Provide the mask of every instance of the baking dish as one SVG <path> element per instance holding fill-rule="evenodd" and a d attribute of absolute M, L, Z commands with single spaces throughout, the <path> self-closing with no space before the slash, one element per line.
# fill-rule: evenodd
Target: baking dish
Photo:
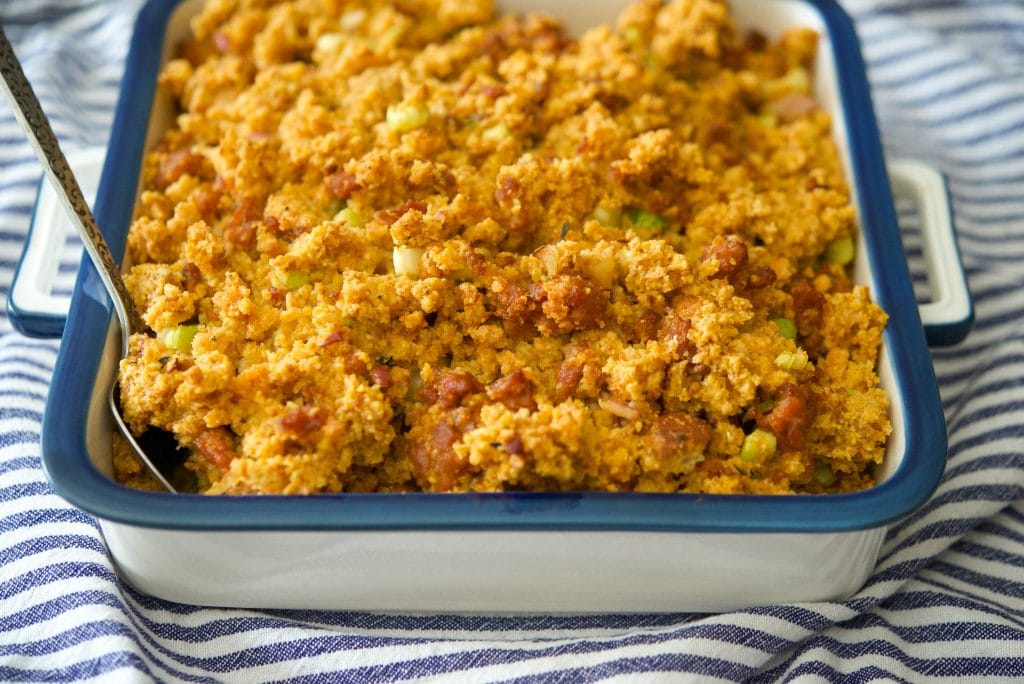
<path fill-rule="evenodd" d="M 831 2 L 733 2 L 740 25 L 772 35 L 791 25 L 811 26 L 823 34 L 815 85 L 820 102 L 834 115 L 836 135 L 863 231 L 855 278 L 871 286 L 877 301 L 890 314 L 880 374 L 893 402 L 893 433 L 877 487 L 856 494 L 786 497 L 571 493 L 325 495 L 316 497 L 200 497 L 145 493 L 122 488 L 109 478 L 109 423 L 103 399 L 115 367 L 117 334 L 110 334 L 110 305 L 91 266 L 83 266 L 74 295 L 43 426 L 44 465 L 57 492 L 99 519 L 110 550 L 126 578 L 140 589 L 168 599 L 199 604 L 270 607 L 485 611 L 629 611 L 720 610 L 767 602 L 833 599 L 848 595 L 862 585 L 875 561 L 886 524 L 916 508 L 935 488 L 945 461 L 945 430 L 934 377 L 901 246 L 863 66 L 849 19 Z M 112 245 L 122 245 L 134 206 L 141 155 L 173 118 L 170 100 L 155 89 L 155 75 L 178 41 L 198 3 L 154 0 L 140 14 L 94 211 Z M 573 32 L 613 18 L 623 3 L 503 3 L 503 10 L 553 10 Z M 928 172 L 904 166 L 898 177 L 930 207 L 941 194 L 928 190 Z M 964 327 L 969 317 L 969 299 L 965 314 L 945 325 Z"/>

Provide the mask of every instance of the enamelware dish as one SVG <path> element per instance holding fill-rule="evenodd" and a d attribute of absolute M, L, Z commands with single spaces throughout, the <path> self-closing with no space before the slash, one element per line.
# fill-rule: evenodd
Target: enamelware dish
<path fill-rule="evenodd" d="M 127 580 L 145 592 L 180 602 L 221 606 L 444 611 L 718 611 L 765 603 L 841 599 L 861 587 L 875 563 L 887 524 L 918 508 L 936 487 L 945 464 L 946 431 L 926 340 L 954 343 L 966 333 L 973 313 L 956 252 L 942 177 L 919 164 L 891 164 L 894 187 L 920 204 L 926 238 L 929 275 L 938 297 L 920 314 L 912 291 L 863 63 L 850 19 L 830 0 L 732 0 L 733 13 L 742 27 L 774 36 L 789 26 L 811 26 L 821 34 L 814 93 L 834 118 L 834 134 L 851 187 L 861 232 L 854 279 L 869 285 L 876 300 L 889 314 L 879 372 L 892 403 L 893 433 L 874 488 L 852 494 L 786 497 L 616 493 L 342 494 L 305 497 L 208 497 L 134 491 L 113 482 L 110 459 L 111 420 L 104 400 L 116 368 L 118 332 L 111 327 L 111 305 L 92 266 L 83 262 L 69 311 L 43 424 L 43 464 L 56 492 L 98 519 L 113 557 Z M 156 75 L 183 35 L 200 1 L 150 0 L 139 15 L 94 210 L 115 253 L 121 249 L 134 211 L 142 154 L 173 121 L 173 102 L 156 87 Z M 503 11 L 545 10 L 563 19 L 571 33 L 615 19 L 623 0 L 545 2 L 522 0 L 499 3 Z M 8 305 L 22 330 L 52 334 L 61 321 L 42 291 L 18 285 Z M 52 197 L 42 192 L 25 263 L 61 224 L 51 216 Z M 83 174 L 98 168 L 97 158 L 80 159 Z"/>

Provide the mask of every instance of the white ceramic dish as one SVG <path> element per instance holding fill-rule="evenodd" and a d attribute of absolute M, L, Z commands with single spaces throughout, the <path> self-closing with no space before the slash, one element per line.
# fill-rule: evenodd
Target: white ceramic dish
<path fill-rule="evenodd" d="M 903 256 L 863 66 L 849 19 L 829 0 L 733 0 L 733 10 L 742 26 L 773 35 L 792 25 L 810 26 L 823 34 L 814 85 L 821 104 L 833 114 L 837 139 L 863 231 L 855 279 L 868 284 L 890 317 L 879 375 L 893 400 L 893 433 L 876 488 L 850 495 L 786 497 L 605 494 L 328 495 L 315 497 L 205 497 L 137 492 L 120 487 L 110 479 L 110 422 L 104 399 L 116 365 L 118 335 L 110 326 L 110 305 L 90 264 L 82 265 L 43 427 L 44 464 L 57 493 L 99 518 L 108 546 L 122 573 L 137 589 L 184 603 L 260 607 L 451 611 L 717 611 L 764 603 L 840 599 L 859 589 L 874 565 L 887 523 L 919 506 L 936 486 L 945 462 L 945 428 L 922 326 Z M 170 98 L 154 89 L 155 74 L 185 31 L 199 1 L 151 0 L 140 14 L 95 209 L 112 245 L 122 245 L 133 209 L 141 154 L 173 120 Z M 925 221 L 936 278 L 962 283 L 942 192 L 929 169 L 893 167 L 903 188 L 928 208 Z M 571 32 L 614 19 L 623 1 L 502 2 L 504 10 L 548 10 L 565 20 Z M 930 329 L 951 339 L 965 330 L 970 318 L 970 298 L 949 287 L 947 296 L 932 311 Z M 32 328 L 32 306 L 19 308 L 23 327 Z"/>

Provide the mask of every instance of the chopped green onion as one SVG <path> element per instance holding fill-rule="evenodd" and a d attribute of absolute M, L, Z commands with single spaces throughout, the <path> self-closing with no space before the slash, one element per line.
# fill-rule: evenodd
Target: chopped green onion
<path fill-rule="evenodd" d="M 159 332 L 158 337 L 164 345 L 177 351 L 186 351 L 190 349 L 194 338 L 199 329 L 198 325 L 179 325 L 165 328 Z"/>
<path fill-rule="evenodd" d="M 744 438 L 740 454 L 741 459 L 750 463 L 761 461 L 771 457 L 776 453 L 777 445 L 777 439 L 775 435 L 769 431 L 758 428 Z"/>
<path fill-rule="evenodd" d="M 786 370 L 802 370 L 806 365 L 808 360 L 805 352 L 799 350 L 796 352 L 782 352 L 774 360 L 775 365 Z"/>
<path fill-rule="evenodd" d="M 815 482 L 824 487 L 827 487 L 831 485 L 836 481 L 837 477 L 829 464 L 819 459 L 816 463 L 813 478 Z"/>
<path fill-rule="evenodd" d="M 635 228 L 658 229 L 664 229 L 667 225 L 667 220 L 660 215 L 640 209 L 635 209 L 629 214 Z"/>
<path fill-rule="evenodd" d="M 386 121 L 389 128 L 399 132 L 406 132 L 425 126 L 430 119 L 430 111 L 424 103 L 402 103 L 397 105 L 389 106 L 386 113 Z"/>
<path fill-rule="evenodd" d="M 790 319 L 782 317 L 772 319 L 773 323 L 777 326 L 779 336 L 791 340 L 795 340 L 797 336 L 797 329 L 795 323 Z"/>
<path fill-rule="evenodd" d="M 350 226 L 354 228 L 361 228 L 365 226 L 367 222 L 366 218 L 358 212 L 350 207 L 346 206 L 337 213 L 335 219 L 344 221 Z"/>
<path fill-rule="evenodd" d="M 778 123 L 778 118 L 774 114 L 766 113 L 766 114 L 757 115 L 757 119 L 761 126 L 765 128 L 775 128 Z"/>
<path fill-rule="evenodd" d="M 852 237 L 847 236 L 832 241 L 826 246 L 824 254 L 826 260 L 832 263 L 840 265 L 846 265 L 853 261 L 855 254 L 855 246 Z"/>
<path fill-rule="evenodd" d="M 285 287 L 292 290 L 298 289 L 309 282 L 309 278 L 308 274 L 298 271 L 290 271 L 285 275 L 284 282 Z"/>

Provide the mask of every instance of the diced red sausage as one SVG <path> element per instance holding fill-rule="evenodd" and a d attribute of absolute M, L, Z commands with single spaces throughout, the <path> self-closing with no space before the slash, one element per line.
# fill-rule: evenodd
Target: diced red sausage
<path fill-rule="evenodd" d="M 533 395 L 534 384 L 521 369 L 519 369 L 497 380 L 491 384 L 488 393 L 492 399 L 502 402 L 509 410 L 515 411 L 523 407 L 532 412 L 538 408 Z"/>
<path fill-rule="evenodd" d="M 445 418 L 432 428 L 427 441 L 410 444 L 409 456 L 417 482 L 424 490 L 439 491 L 450 491 L 460 476 L 468 472 L 470 467 L 468 463 L 457 457 L 452 447 L 463 435 Z"/>
<path fill-rule="evenodd" d="M 296 408 L 285 414 L 279 421 L 282 428 L 287 431 L 299 436 L 307 436 L 319 430 L 324 424 L 322 413 L 319 409 L 305 405 Z"/>
<path fill-rule="evenodd" d="M 574 360 L 566 359 L 560 363 L 556 371 L 555 395 L 554 398 L 556 402 L 561 402 L 573 396 L 583 376 L 583 366 Z"/>
<path fill-rule="evenodd" d="M 783 447 L 794 449 L 801 449 L 805 443 L 805 431 L 811 421 L 809 406 L 806 395 L 803 389 L 796 385 L 788 383 L 782 387 L 782 397 L 769 413 L 758 418 L 757 422 L 759 426 L 774 433 Z"/>
<path fill-rule="evenodd" d="M 746 243 L 734 236 L 720 237 L 714 239 L 703 251 L 702 260 L 706 262 L 717 262 L 718 268 L 711 278 L 726 278 L 732 282 L 746 266 L 748 261 L 748 251 Z"/>
<path fill-rule="evenodd" d="M 325 188 L 327 192 L 332 198 L 339 199 L 348 199 L 360 186 L 356 179 L 353 175 L 343 171 L 339 171 L 330 175 L 325 178 Z"/>
<path fill-rule="evenodd" d="M 711 426 L 706 422 L 689 414 L 673 412 L 667 412 L 660 415 L 655 421 L 649 436 L 648 443 L 655 456 L 662 459 L 666 459 L 681 454 L 691 454 L 703 451 L 711 437 Z"/>
<path fill-rule="evenodd" d="M 195 453 L 204 464 L 213 467 L 222 472 L 227 471 L 232 461 L 237 455 L 235 448 L 233 433 L 225 426 L 205 430 L 196 437 L 194 444 Z"/>

